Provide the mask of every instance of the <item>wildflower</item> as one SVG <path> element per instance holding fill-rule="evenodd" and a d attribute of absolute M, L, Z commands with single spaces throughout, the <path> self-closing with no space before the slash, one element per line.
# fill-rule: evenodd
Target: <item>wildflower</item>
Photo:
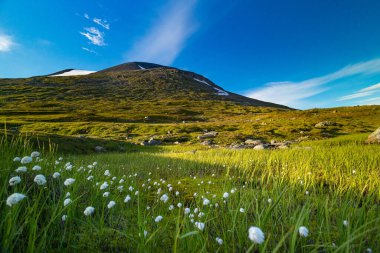
<path fill-rule="evenodd" d="M 203 217 L 205 215 L 204 212 L 200 212 L 198 215 L 199 218 Z"/>
<path fill-rule="evenodd" d="M 163 217 L 159 215 L 159 216 L 156 217 L 155 220 L 156 223 L 160 222 L 163 218 Z"/>
<path fill-rule="evenodd" d="M 244 208 L 240 208 L 239 210 L 242 214 L 243 212 L 244 214 L 245 210 Z"/>
<path fill-rule="evenodd" d="M 148 233 L 148 231 L 144 230 L 144 237 L 146 237 Z"/>
<path fill-rule="evenodd" d="M 64 222 L 66 221 L 68 216 L 67 215 L 63 215 L 61 219 L 63 223 Z"/>
<path fill-rule="evenodd" d="M 267 200 L 270 205 L 272 203 L 272 199 L 270 198 Z"/>
<path fill-rule="evenodd" d="M 367 248 L 366 250 L 368 253 L 372 253 L 373 252 L 371 248 Z"/>
<path fill-rule="evenodd" d="M 131 199 L 132 198 L 128 195 L 127 195 L 124 200 L 125 203 L 129 202 Z"/>
<path fill-rule="evenodd" d="M 108 187 L 108 183 L 106 182 L 105 182 L 100 186 L 100 190 L 103 190 L 107 188 Z"/>
<path fill-rule="evenodd" d="M 64 183 L 65 186 L 68 186 L 74 183 L 75 181 L 75 179 L 71 178 L 69 178 L 65 180 Z"/>
<path fill-rule="evenodd" d="M 119 184 L 122 184 L 124 181 L 124 179 L 120 179 Z"/>
<path fill-rule="evenodd" d="M 129 189 L 129 191 L 133 191 L 133 187 L 131 186 L 127 189 Z"/>
<path fill-rule="evenodd" d="M 69 196 L 71 195 L 70 192 L 67 192 L 65 196 L 65 198 L 71 197 Z"/>
<path fill-rule="evenodd" d="M 92 175 L 86 178 L 88 179 L 86 180 L 91 181 L 94 177 Z"/>
<path fill-rule="evenodd" d="M 198 213 L 199 209 L 197 208 L 195 208 L 194 211 L 194 213 Z"/>
<path fill-rule="evenodd" d="M 26 197 L 24 194 L 18 193 L 14 193 L 12 194 L 7 198 L 6 202 L 8 206 L 11 206 L 16 204 Z"/>
<path fill-rule="evenodd" d="M 84 212 L 85 215 L 88 216 L 92 215 L 94 213 L 95 209 L 94 207 L 90 206 L 88 208 L 87 206 Z"/>
<path fill-rule="evenodd" d="M 179 208 L 183 207 L 182 206 L 182 203 L 178 203 L 177 206 Z"/>
<path fill-rule="evenodd" d="M 305 191 L 305 194 L 308 195 L 309 195 L 309 191 Z"/>
<path fill-rule="evenodd" d="M 150 210 L 150 206 L 148 206 L 147 205 L 146 210 Z"/>
<path fill-rule="evenodd" d="M 307 237 L 309 233 L 308 229 L 304 226 L 300 226 L 302 227 L 299 227 L 299 232 L 300 236 L 305 237 Z"/>
<path fill-rule="evenodd" d="M 39 156 L 41 154 L 39 152 L 35 151 L 31 153 L 31 157 L 34 158 Z"/>
<path fill-rule="evenodd" d="M 249 228 L 248 233 L 249 234 L 248 236 L 251 241 L 255 243 L 260 244 L 264 242 L 265 238 L 265 236 L 261 229 L 253 226 Z"/>
<path fill-rule="evenodd" d="M 204 198 L 203 201 L 203 205 L 205 205 L 205 206 L 210 204 L 210 200 L 209 200 L 206 198 Z"/>
<path fill-rule="evenodd" d="M 349 223 L 347 222 L 349 221 L 345 220 L 343 221 L 343 225 L 347 227 Z"/>
<path fill-rule="evenodd" d="M 111 192 L 104 192 L 103 195 L 103 197 L 108 197 L 110 193 Z"/>
<path fill-rule="evenodd" d="M 189 214 L 191 210 L 189 209 L 191 208 L 185 208 L 184 212 L 185 214 Z"/>
<path fill-rule="evenodd" d="M 108 171 L 110 170 L 106 170 L 104 174 L 106 176 L 111 176 L 110 172 Z"/>
<path fill-rule="evenodd" d="M 112 179 L 112 180 L 116 180 L 118 178 L 114 176 Z"/>
<path fill-rule="evenodd" d="M 27 164 L 31 162 L 32 162 L 32 158 L 28 156 L 26 156 L 21 159 L 21 164 Z"/>
<path fill-rule="evenodd" d="M 45 176 L 41 174 L 37 175 L 36 175 L 34 179 L 34 182 L 38 184 L 38 185 L 42 185 L 46 184 L 47 181 L 46 180 Z"/>
<path fill-rule="evenodd" d="M 27 167 L 23 166 L 19 167 L 14 171 L 18 173 L 21 172 L 26 172 L 27 171 Z"/>
<path fill-rule="evenodd" d="M 55 172 L 53 175 L 53 179 L 54 177 L 55 179 L 59 177 L 60 175 L 60 173 L 59 172 Z"/>
<path fill-rule="evenodd" d="M 20 157 L 16 157 L 12 160 L 15 162 L 20 162 L 21 160 L 21 158 Z"/>
<path fill-rule="evenodd" d="M 179 191 L 176 191 L 175 194 L 177 197 L 179 195 Z"/>
<path fill-rule="evenodd" d="M 33 171 L 37 171 L 41 170 L 41 166 L 35 165 L 32 169 Z"/>
<path fill-rule="evenodd" d="M 223 244 L 223 240 L 221 238 L 217 237 L 216 238 L 216 242 L 220 245 L 222 245 Z"/>
<path fill-rule="evenodd" d="M 68 198 L 64 200 L 64 206 L 66 206 L 70 204 L 71 202 L 72 204 L 72 200 L 69 198 Z"/>
<path fill-rule="evenodd" d="M 229 197 L 229 193 L 227 192 L 226 191 L 223 195 L 223 199 L 224 197 L 225 199 Z"/>
<path fill-rule="evenodd" d="M 123 185 L 119 186 L 117 188 L 121 193 L 123 190 Z"/>
<path fill-rule="evenodd" d="M 170 205 L 169 208 L 170 212 L 171 211 L 174 209 L 174 205 Z"/>
<path fill-rule="evenodd" d="M 234 194 L 236 190 L 234 189 L 233 188 L 230 192 L 232 193 L 230 194 Z"/>
<path fill-rule="evenodd" d="M 109 208 L 107 209 L 111 209 L 114 205 L 115 207 L 116 202 L 114 201 L 110 201 L 107 206 Z"/>
<path fill-rule="evenodd" d="M 21 182 L 21 178 L 18 176 L 14 176 L 16 177 L 12 177 L 9 181 L 9 185 L 12 186 L 13 186 L 20 183 Z"/>
<path fill-rule="evenodd" d="M 203 231 L 205 226 L 205 224 L 201 222 L 195 222 L 195 226 L 200 230 Z"/>
<path fill-rule="evenodd" d="M 135 195 L 138 195 L 139 193 L 139 191 L 137 191 L 136 190 Z"/>
<path fill-rule="evenodd" d="M 161 196 L 160 200 L 164 202 L 165 204 L 169 198 L 167 194 L 165 194 Z"/>

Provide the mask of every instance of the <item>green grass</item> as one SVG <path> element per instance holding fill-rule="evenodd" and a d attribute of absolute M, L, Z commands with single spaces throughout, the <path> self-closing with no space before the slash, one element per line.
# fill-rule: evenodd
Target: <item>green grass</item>
<path fill-rule="evenodd" d="M 364 145 L 365 135 L 359 134 L 312 142 L 305 142 L 293 149 L 268 151 L 212 149 L 194 145 L 184 146 L 165 146 L 158 148 L 140 148 L 132 152 L 82 155 L 65 155 L 58 165 L 54 164 L 60 155 L 51 148 L 46 148 L 41 155 L 41 171 L 37 172 L 30 169 L 36 162 L 27 165 L 28 172 L 20 175 L 23 180 L 17 186 L 9 186 L 8 181 L 19 164 L 12 161 L 15 156 L 29 155 L 33 149 L 23 138 L 1 138 L 0 165 L 0 229 L 1 251 L 6 252 L 210 252 L 363 252 L 369 247 L 376 252 L 380 243 L 380 207 L 380 172 L 379 145 Z M 198 230 L 183 211 L 185 206 L 191 208 L 192 214 L 197 206 L 204 214 L 203 218 L 195 214 L 194 220 L 204 222 L 206 228 L 202 231 Z M 249 226 L 259 226 L 266 236 L 263 244 L 253 244 L 248 237 Z M 15 192 L 25 193 L 28 197 L 12 207 L 6 205 L 7 196 Z M 39 186 L 32 181 L 36 174 L 44 174 L 48 180 L 46 186 Z M 298 231 L 299 226 L 306 226 L 311 233 L 305 238 L 299 236 Z M 95 207 L 95 215 L 88 217 L 82 213 L 87 206 Z M 67 187 L 63 185 L 64 180 L 71 177 L 76 179 L 74 184 Z M 68 191 L 73 203 L 64 207 L 63 202 Z M 202 195 L 210 200 L 213 206 L 203 206 Z M 99 187 L 106 180 L 111 186 L 102 192 Z M 75 167 L 70 171 L 64 169 L 65 162 L 71 162 Z M 184 207 L 169 211 L 169 206 L 182 203 Z M 52 179 L 52 173 L 61 170 L 60 179 Z M 165 193 L 170 196 L 166 204 L 159 199 Z M 111 199 L 117 204 L 110 210 L 106 206 Z M 225 191 L 231 195 L 224 204 L 222 196 Z M 153 219 L 162 214 L 163 220 L 157 224 Z M 122 202 L 128 193 L 132 200 L 127 203 Z M 92 170 L 86 166 L 96 161 L 98 163 Z M 216 242 L 216 236 L 224 240 L 222 246 Z M 101 197 L 104 191 L 111 192 L 108 198 Z M 103 174 L 108 169 L 113 176 L 108 177 Z M 94 176 L 93 182 L 85 179 L 90 175 Z M 124 186 L 122 193 L 116 188 L 120 185 Z M 69 216 L 63 223 L 61 218 L 65 214 Z M 347 227 L 342 224 L 345 219 L 349 222 Z M 168 191 L 168 184 L 172 184 L 173 190 Z M 128 190 L 129 185 L 133 187 L 133 192 Z M 125 183 L 118 183 L 124 177 Z M 244 208 L 245 212 L 241 213 L 239 208 Z M 215 208 L 215 203 L 219 203 L 219 208 Z M 161 187 L 161 194 L 156 194 Z M 117 177 L 111 184 L 111 179 Z"/>

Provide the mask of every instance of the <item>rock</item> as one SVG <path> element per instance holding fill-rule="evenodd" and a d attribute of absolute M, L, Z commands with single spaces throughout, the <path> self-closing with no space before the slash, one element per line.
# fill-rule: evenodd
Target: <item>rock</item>
<path fill-rule="evenodd" d="M 254 148 L 254 150 L 262 150 L 266 149 L 266 146 L 263 144 L 259 144 L 261 145 L 256 145 Z"/>
<path fill-rule="evenodd" d="M 323 121 L 318 123 L 314 126 L 317 128 L 321 128 L 331 126 L 337 126 L 337 123 L 336 122 L 328 121 Z"/>
<path fill-rule="evenodd" d="M 208 132 L 204 134 L 197 137 L 197 138 L 201 140 L 209 138 L 213 138 L 217 136 L 219 134 L 215 131 L 210 131 L 212 132 Z"/>
<path fill-rule="evenodd" d="M 366 142 L 370 144 L 380 144 L 380 127 L 378 128 L 374 131 L 374 132 L 369 135 Z"/>
<path fill-rule="evenodd" d="M 230 148 L 234 150 L 243 149 L 245 149 L 247 147 L 243 144 L 234 144 L 236 145 L 232 145 Z"/>
<path fill-rule="evenodd" d="M 97 146 L 93 149 L 97 152 L 106 152 L 106 149 L 104 147 L 100 146 Z"/>
<path fill-rule="evenodd" d="M 208 146 L 212 145 L 212 141 L 210 140 L 206 140 L 202 142 L 201 141 L 201 145 Z"/>
<path fill-rule="evenodd" d="M 152 145 L 150 146 L 157 145 L 161 145 L 161 141 L 153 138 L 152 138 L 148 141 L 148 145 Z"/>
<path fill-rule="evenodd" d="M 287 149 L 290 147 L 286 145 L 280 145 L 276 148 L 281 149 Z"/>
<path fill-rule="evenodd" d="M 246 145 L 254 146 L 262 144 L 262 141 L 261 140 L 247 139 L 245 142 Z"/>

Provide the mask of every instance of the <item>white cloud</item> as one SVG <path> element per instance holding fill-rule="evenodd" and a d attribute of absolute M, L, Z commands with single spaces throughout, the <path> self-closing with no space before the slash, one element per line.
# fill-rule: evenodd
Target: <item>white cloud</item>
<path fill-rule="evenodd" d="M 98 46 L 105 46 L 106 44 L 104 40 L 104 33 L 98 30 L 97 28 L 93 27 L 88 27 L 90 28 L 85 27 L 84 30 L 88 32 L 80 32 L 80 34 L 81 34 L 87 38 L 90 42 L 91 43 Z"/>
<path fill-rule="evenodd" d="M 94 18 L 93 21 L 94 22 L 99 25 L 108 30 L 110 29 L 110 25 L 107 20 L 103 20 L 99 18 Z"/>
<path fill-rule="evenodd" d="M 165 11 L 161 16 L 161 20 L 158 20 L 145 36 L 140 39 L 130 51 L 126 53 L 125 58 L 130 61 L 144 61 L 157 63 L 166 65 L 170 65 L 176 58 L 182 50 L 184 48 L 186 40 L 196 31 L 196 25 L 193 19 L 193 12 L 196 4 L 196 0 L 187 0 L 185 1 L 174 1 Z"/>
<path fill-rule="evenodd" d="M 89 19 L 90 18 L 88 14 L 86 13 L 85 12 L 83 16 L 85 17 L 83 18 Z"/>
<path fill-rule="evenodd" d="M 0 52 L 7 52 L 11 51 L 11 50 L 16 44 L 13 40 L 13 38 L 12 37 L 5 34 L 0 34 Z"/>
<path fill-rule="evenodd" d="M 288 81 L 284 82 L 271 82 L 266 84 L 265 87 L 255 90 L 247 92 L 246 96 L 253 98 L 285 105 L 298 108 L 303 106 L 307 103 L 306 99 L 332 88 L 325 85 L 343 78 L 358 75 L 367 75 L 380 73 L 380 58 L 376 59 L 347 66 L 335 72 L 322 76 L 298 82 L 292 82 Z"/>
<path fill-rule="evenodd" d="M 372 95 L 377 92 L 380 91 L 380 83 L 377 84 L 373 85 L 372 85 L 368 87 L 361 89 L 354 93 L 349 95 L 344 96 L 338 99 L 338 101 L 349 100 L 358 98 L 362 97 L 366 97 Z"/>
<path fill-rule="evenodd" d="M 372 91 L 375 90 L 380 89 L 380 83 L 374 85 L 372 85 L 366 88 L 359 90 L 362 92 L 368 91 Z"/>
<path fill-rule="evenodd" d="M 97 52 L 91 49 L 84 47 L 82 47 L 82 50 L 92 53 L 97 54 Z"/>

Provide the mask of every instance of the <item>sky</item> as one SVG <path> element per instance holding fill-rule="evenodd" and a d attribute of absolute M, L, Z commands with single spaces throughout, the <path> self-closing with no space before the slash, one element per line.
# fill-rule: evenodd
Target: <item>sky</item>
<path fill-rule="evenodd" d="M 79 1 L 61 0 L 0 0 L 0 78 L 14 78 L 48 74 L 69 68 L 89 70 L 99 70 L 129 61 L 145 61 L 171 66 L 201 74 L 227 90 L 257 99 L 281 104 L 300 109 L 376 104 L 380 104 L 380 0 L 324 0 L 236 0 L 232 1 L 210 0 L 142 0 L 138 1 L 120 0 L 83 0 Z"/>

